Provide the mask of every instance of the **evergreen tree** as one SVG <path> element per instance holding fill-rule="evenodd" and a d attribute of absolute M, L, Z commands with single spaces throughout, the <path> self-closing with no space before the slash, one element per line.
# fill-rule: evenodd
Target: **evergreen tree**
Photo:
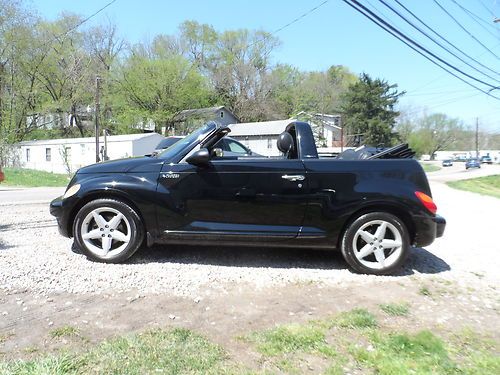
<path fill-rule="evenodd" d="M 344 125 L 346 130 L 345 135 L 351 135 L 350 140 L 355 140 L 354 143 L 361 142 L 365 144 L 390 146 L 393 142 L 395 135 L 393 131 L 399 112 L 394 110 L 394 108 L 399 98 L 405 92 L 398 92 L 396 83 L 392 85 L 385 81 L 380 79 L 373 79 L 367 74 L 363 73 L 357 82 L 351 85 L 343 95 L 341 108 L 344 116 Z"/>

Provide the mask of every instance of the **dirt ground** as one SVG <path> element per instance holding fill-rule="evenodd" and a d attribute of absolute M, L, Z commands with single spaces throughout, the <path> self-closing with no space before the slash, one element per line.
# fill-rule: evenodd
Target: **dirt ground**
<path fill-rule="evenodd" d="M 300 323 L 315 319 L 326 318 L 354 308 L 365 308 L 377 315 L 381 325 L 396 330 L 402 329 L 410 332 L 426 329 L 446 334 L 467 328 L 498 341 L 500 337 L 498 321 L 498 292 L 495 287 L 482 285 L 480 278 L 474 287 L 462 288 L 451 282 L 435 277 L 425 280 L 397 277 L 388 282 L 371 282 L 364 285 L 330 286 L 315 283 L 290 285 L 256 290 L 248 285 L 236 285 L 220 293 L 212 291 L 194 299 L 164 295 L 142 295 L 135 293 L 78 295 L 60 294 L 47 297 L 31 294 L 27 291 L 14 292 L 0 297 L 0 310 L 4 315 L 2 321 L 3 342 L 0 346 L 1 356 L 5 359 L 29 358 L 38 354 L 70 348 L 79 349 L 83 344 L 96 343 L 113 336 L 141 331 L 154 327 L 184 327 L 204 335 L 225 348 L 233 358 L 243 362 L 250 360 L 251 353 L 241 348 L 246 345 L 236 338 L 254 331 L 270 328 L 278 324 Z M 379 307 L 379 303 L 402 303 L 409 303 L 411 319 L 392 317 L 382 313 Z M 76 327 L 81 334 L 76 338 L 52 338 L 50 333 L 55 329 L 67 326 Z"/>

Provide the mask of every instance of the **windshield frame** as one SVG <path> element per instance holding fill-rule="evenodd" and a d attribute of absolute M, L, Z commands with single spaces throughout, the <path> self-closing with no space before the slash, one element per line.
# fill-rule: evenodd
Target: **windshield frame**
<path fill-rule="evenodd" d="M 158 154 L 157 158 L 164 160 L 171 163 L 177 163 L 185 157 L 192 149 L 215 133 L 219 129 L 221 128 L 221 125 L 213 121 L 212 121 L 205 124 L 187 136 L 183 138 Z"/>

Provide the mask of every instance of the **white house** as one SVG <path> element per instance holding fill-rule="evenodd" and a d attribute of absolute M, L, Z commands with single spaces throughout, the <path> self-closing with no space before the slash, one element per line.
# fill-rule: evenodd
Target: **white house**
<path fill-rule="evenodd" d="M 87 137 L 85 138 L 73 138 L 29 141 L 21 142 L 16 145 L 17 149 L 18 157 L 23 168 L 42 170 L 57 173 L 75 172 L 80 167 L 95 163 L 95 137 Z M 154 151 L 155 147 L 163 138 L 160 134 L 154 133 L 140 134 L 118 135 L 107 137 L 107 154 L 110 159 L 116 159 L 129 157 L 146 155 Z M 100 137 L 99 142 L 100 153 L 104 144 L 104 137 Z"/>
<path fill-rule="evenodd" d="M 295 118 L 289 118 L 291 119 L 270 121 L 245 123 L 238 123 L 230 125 L 231 132 L 229 136 L 238 140 L 257 153 L 266 156 L 276 156 L 281 155 L 276 144 L 279 134 L 283 132 L 288 124 L 298 119 Z M 330 150 L 334 148 L 340 150 L 341 142 L 341 129 L 338 124 L 340 116 L 335 115 L 317 114 L 309 114 L 302 112 L 297 115 L 299 120 L 306 121 L 311 125 L 317 146 Z"/>
<path fill-rule="evenodd" d="M 279 156 L 280 154 L 276 144 L 279 134 L 283 132 L 288 124 L 295 120 L 289 119 L 287 120 L 282 120 L 259 122 L 233 124 L 229 126 L 231 130 L 229 136 L 240 141 L 254 152 L 266 156 Z"/>

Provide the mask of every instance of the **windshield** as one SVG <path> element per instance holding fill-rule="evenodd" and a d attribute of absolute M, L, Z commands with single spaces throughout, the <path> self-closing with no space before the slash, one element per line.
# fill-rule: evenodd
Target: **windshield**
<path fill-rule="evenodd" d="M 158 155 L 159 158 L 166 159 L 170 159 L 181 153 L 185 150 L 189 149 L 204 138 L 217 127 L 216 122 L 209 122 L 189 135 L 175 143 L 171 146 L 166 149 Z"/>
<path fill-rule="evenodd" d="M 169 137 L 159 142 L 157 146 L 156 147 L 157 150 L 161 150 L 165 149 L 169 147 L 183 138 L 181 137 Z"/>

